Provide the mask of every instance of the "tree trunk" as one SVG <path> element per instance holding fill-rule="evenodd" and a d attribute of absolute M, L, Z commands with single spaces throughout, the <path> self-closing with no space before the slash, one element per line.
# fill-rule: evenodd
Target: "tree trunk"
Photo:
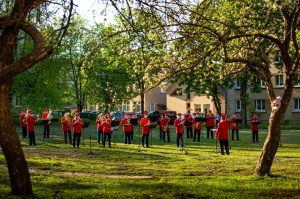
<path fill-rule="evenodd" d="M 31 181 L 27 163 L 20 143 L 18 135 L 15 128 L 14 129 L 14 124 L 11 116 L 12 114 L 10 108 L 10 102 L 9 98 L 11 86 L 11 82 L 12 81 L 0 84 L 0 108 L 1 112 L 0 117 L 0 144 L 6 160 L 10 177 L 10 182 L 11 186 L 12 194 L 17 195 L 33 194 Z"/>
<path fill-rule="evenodd" d="M 247 122 L 247 107 L 244 103 L 245 99 L 247 96 L 247 85 L 241 84 L 240 88 L 240 92 L 241 108 L 241 116 L 242 122 L 241 126 L 242 128 L 246 128 Z"/>
<path fill-rule="evenodd" d="M 272 112 L 270 117 L 269 122 L 270 123 L 268 131 L 268 135 L 265 142 L 255 170 L 255 174 L 260 175 L 258 176 L 263 176 L 267 174 L 270 174 L 271 167 L 280 142 L 280 136 L 281 124 L 283 116 L 280 115 L 280 113 L 274 113 Z"/>

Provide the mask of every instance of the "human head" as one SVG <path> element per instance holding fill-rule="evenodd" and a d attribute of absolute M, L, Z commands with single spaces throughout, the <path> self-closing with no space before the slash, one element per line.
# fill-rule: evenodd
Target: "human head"
<path fill-rule="evenodd" d="M 165 116 L 164 115 L 162 112 L 160 115 L 161 118 Z"/>
<path fill-rule="evenodd" d="M 148 111 L 144 111 L 144 118 L 148 118 Z"/>
<path fill-rule="evenodd" d="M 178 113 L 177 115 L 177 119 L 180 119 L 181 117 L 181 113 Z"/>
<path fill-rule="evenodd" d="M 196 116 L 199 116 L 201 114 L 198 112 L 196 112 Z"/>
<path fill-rule="evenodd" d="M 223 113 L 221 116 L 221 121 L 225 121 L 226 119 L 226 115 Z"/>
<path fill-rule="evenodd" d="M 129 113 L 125 113 L 125 117 L 128 118 L 130 118 L 130 114 Z"/>

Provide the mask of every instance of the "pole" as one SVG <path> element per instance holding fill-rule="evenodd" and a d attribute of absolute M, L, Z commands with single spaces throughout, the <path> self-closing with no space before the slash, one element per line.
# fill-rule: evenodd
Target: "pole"
<path fill-rule="evenodd" d="M 88 154 L 94 154 L 92 153 L 91 142 L 91 130 L 89 126 L 90 134 L 90 150 Z"/>

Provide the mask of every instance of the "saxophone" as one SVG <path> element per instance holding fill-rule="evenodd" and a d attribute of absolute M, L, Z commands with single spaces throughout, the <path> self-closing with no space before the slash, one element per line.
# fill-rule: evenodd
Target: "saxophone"
<path fill-rule="evenodd" d="M 168 118 L 168 122 L 167 123 L 164 127 L 164 131 L 166 132 L 169 126 L 168 124 L 170 120 L 170 118 Z"/>

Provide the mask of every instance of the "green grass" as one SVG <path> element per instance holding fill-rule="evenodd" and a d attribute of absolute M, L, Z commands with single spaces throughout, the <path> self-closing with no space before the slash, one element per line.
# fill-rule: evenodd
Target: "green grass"
<path fill-rule="evenodd" d="M 79 149 L 73 149 L 72 145 L 63 145 L 61 126 L 53 124 L 51 128 L 51 138 L 42 140 L 42 130 L 40 126 L 36 126 L 37 146 L 33 147 L 28 146 L 28 139 L 20 139 L 30 170 L 34 194 L 23 198 L 51 198 L 57 192 L 57 198 L 169 198 L 300 198 L 300 176 L 299 163 L 300 151 L 299 147 L 300 141 L 300 130 L 282 130 L 282 145 L 278 150 L 272 168 L 272 175 L 263 177 L 254 176 L 253 174 L 267 131 L 262 129 L 259 133 L 260 144 L 252 144 L 250 130 L 241 130 L 240 135 L 241 141 L 230 142 L 231 148 L 229 156 L 222 156 L 216 152 L 216 141 L 212 139 L 206 139 L 206 129 L 203 127 L 203 136 L 200 143 L 192 141 L 184 137 L 184 141 L 187 145 L 182 152 L 175 144 L 175 134 L 172 128 L 171 133 L 171 143 L 164 143 L 159 140 L 157 130 L 152 131 L 150 138 L 151 148 L 140 148 L 139 127 L 136 131 L 134 143 L 130 145 L 123 144 L 123 133 L 115 131 L 112 140 L 112 148 L 104 148 L 96 143 L 96 127 L 92 126 L 84 130 L 84 142 Z M 0 198 L 22 198 L 10 194 L 9 176 L 5 164 L 5 160 L 1 150 L 0 155 Z M 21 138 L 19 126 L 17 129 Z M 90 143 L 90 132 L 92 138 Z"/>

